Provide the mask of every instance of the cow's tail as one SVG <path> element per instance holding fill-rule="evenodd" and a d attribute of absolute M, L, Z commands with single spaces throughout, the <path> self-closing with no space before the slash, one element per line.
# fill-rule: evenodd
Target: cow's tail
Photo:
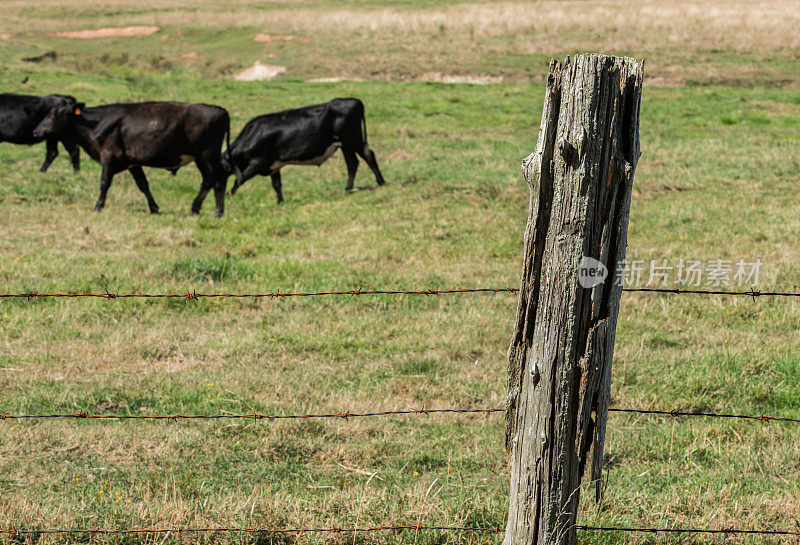
<path fill-rule="evenodd" d="M 362 137 L 365 145 L 367 143 L 367 133 L 365 115 L 365 109 L 363 104 L 359 99 L 360 113 L 361 117 L 362 133 Z"/>
<path fill-rule="evenodd" d="M 226 121 L 226 149 L 223 156 L 226 162 L 230 163 L 230 147 L 231 149 L 230 140 L 230 116 L 228 113 Z"/>
<path fill-rule="evenodd" d="M 220 158 L 227 175 L 233 174 L 235 177 L 235 183 L 231 193 L 232 195 L 242 182 L 242 174 L 236 162 L 232 157 L 230 137 L 231 133 L 230 126 L 230 115 L 227 116 L 226 137 L 226 149 Z"/>
<path fill-rule="evenodd" d="M 226 155 L 230 157 L 230 116 L 228 115 L 227 123 L 226 128 Z"/>

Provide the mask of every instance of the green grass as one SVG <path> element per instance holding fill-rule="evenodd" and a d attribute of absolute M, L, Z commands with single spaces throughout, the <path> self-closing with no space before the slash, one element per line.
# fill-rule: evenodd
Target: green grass
<path fill-rule="evenodd" d="M 234 134 L 255 114 L 345 96 L 358 96 L 366 103 L 368 136 L 388 184 L 380 189 L 362 163 L 353 195 L 343 194 L 347 171 L 339 154 L 320 168 L 290 167 L 283 172 L 285 204 L 278 207 L 268 179 L 254 179 L 226 201 L 226 217 L 215 220 L 210 199 L 198 218 L 187 213 L 200 181 L 193 165 L 173 177 L 159 170 L 146 172 L 163 214 L 153 217 L 127 174 L 116 177 L 103 213 L 90 212 L 98 191 L 99 166 L 84 156 L 82 173 L 74 175 L 64 152 L 44 176 L 37 171 L 45 149 L 0 145 L 0 291 L 241 292 L 518 286 L 528 195 L 518 164 L 535 146 L 544 86 L 527 81 L 481 86 L 376 81 L 312 83 L 293 78 L 251 83 L 234 83 L 221 72 L 186 69 L 169 49 L 162 54 L 174 67 L 148 67 L 149 42 L 122 63 L 116 41 L 73 44 L 91 58 L 109 55 L 109 63 L 78 66 L 70 55 L 52 65 L 28 65 L 17 58 L 56 43 L 47 37 L 29 47 L 0 41 L 2 88 L 31 93 L 68 92 L 91 104 L 152 98 L 219 103 L 231 111 Z M 0 304 L 0 413 L 103 412 L 134 414 L 246 412 L 283 413 L 455 407 L 501 407 L 505 398 L 505 360 L 516 302 L 513 294 L 253 300 L 3 300 Z M 169 422 L 0 421 L 0 528 L 222 526 L 294 527 L 397 524 L 504 525 L 508 482 L 500 416 L 430 416 L 340 420 Z M 796 87 L 759 86 L 755 85 L 645 87 L 642 108 L 642 149 L 631 210 L 628 259 L 652 260 L 762 259 L 761 288 L 800 289 L 797 201 L 800 109 Z M 795 425 L 610 415 L 606 496 L 597 506 L 585 494 L 579 519 L 582 524 L 764 528 L 795 528 L 800 514 L 800 442 Z M 800 314 L 793 300 L 625 294 L 622 301 L 615 353 L 612 406 L 797 416 L 800 396 Z M 373 543 L 497 543 L 498 536 L 408 532 L 280 538 L 230 534 L 168 537 L 166 543 L 368 542 Z M 580 533 L 582 543 L 678 542 L 678 538 Z M 208 32 L 182 28 L 187 46 L 195 47 Z M 103 535 L 96 542 L 121 543 L 146 539 Z M 237 34 L 218 30 L 220 41 L 237 48 Z M 66 538 L 34 537 L 35 542 L 70 541 Z"/>

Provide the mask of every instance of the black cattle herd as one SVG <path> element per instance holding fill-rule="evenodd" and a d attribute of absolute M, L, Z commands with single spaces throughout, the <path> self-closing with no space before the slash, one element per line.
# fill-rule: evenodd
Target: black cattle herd
<path fill-rule="evenodd" d="M 197 215 L 207 194 L 214 189 L 217 216 L 224 215 L 224 200 L 228 177 L 235 175 L 232 195 L 248 180 L 257 175 L 270 176 L 279 203 L 283 202 L 280 169 L 286 165 L 320 165 L 341 147 L 348 173 L 346 191 L 352 191 L 360 155 L 374 173 L 378 186 L 385 183 L 373 153 L 367 143 L 364 104 L 357 98 L 338 98 L 325 103 L 258 116 L 247 123 L 234 141 L 230 143 L 230 117 L 225 109 L 214 105 L 171 102 L 147 102 L 87 107 L 69 95 L 34 96 L 0 93 L 0 142 L 29 145 L 46 141 L 47 153 L 40 170 L 44 173 L 58 154 L 57 146 L 59 141 L 67 151 L 75 171 L 80 169 L 80 148 L 101 165 L 100 194 L 93 210 L 98 211 L 104 207 L 108 190 L 115 174 L 128 170 L 146 198 L 151 213 L 159 213 L 142 166 L 165 169 L 174 174 L 184 166 L 194 161 L 202 177 L 200 189 L 191 206 L 191 212 Z"/>

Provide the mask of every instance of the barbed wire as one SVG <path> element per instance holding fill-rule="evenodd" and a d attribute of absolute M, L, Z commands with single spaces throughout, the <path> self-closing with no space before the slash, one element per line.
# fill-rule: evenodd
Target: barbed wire
<path fill-rule="evenodd" d="M 278 298 L 328 296 L 393 295 L 431 295 L 489 293 L 519 293 L 519 288 L 504 287 L 500 288 L 431 289 L 405 290 L 373 290 L 355 289 L 339 291 L 304 292 L 288 292 L 274 291 L 258 293 L 202 293 L 195 290 L 184 293 L 113 293 L 108 291 L 90 293 L 48 293 L 42 292 L 0 293 L 0 299 L 24 299 L 31 300 L 39 298 L 82 298 L 117 299 L 173 299 L 196 300 L 203 298 Z M 800 292 L 776 291 L 761 291 L 753 289 L 745 291 L 709 290 L 674 288 L 622 288 L 623 292 L 736 296 L 761 297 L 800 297 Z"/>
<path fill-rule="evenodd" d="M 748 296 L 754 299 L 758 297 L 800 297 L 800 292 L 776 291 L 761 291 L 753 289 L 745 291 L 707 290 L 693 289 L 671 288 L 622 288 L 622 292 L 660 293 L 665 294 L 723 295 L 726 296 Z"/>
<path fill-rule="evenodd" d="M 67 534 L 155 534 L 186 533 L 266 533 L 270 534 L 307 533 L 354 533 L 358 532 L 424 530 L 439 531 L 501 533 L 505 531 L 502 527 L 407 525 L 383 525 L 385 526 L 361 527 L 295 528 L 277 529 L 273 528 L 249 527 L 185 527 L 161 528 L 129 529 L 86 528 L 76 529 L 42 529 L 30 530 L 0 529 L 0 534 L 14 535 Z M 698 528 L 671 528 L 604 526 L 576 525 L 576 529 L 582 531 L 608 531 L 646 533 L 723 534 L 789 536 L 800 536 L 800 531 L 792 530 L 741 529 L 733 528 L 714 529 Z"/>
<path fill-rule="evenodd" d="M 630 413 L 636 413 L 648 415 L 657 415 L 675 417 L 688 417 L 690 416 L 718 418 L 754 420 L 767 422 L 772 421 L 780 421 L 785 422 L 800 423 L 800 418 L 779 417 L 766 415 L 751 415 L 702 412 L 694 412 L 674 410 L 667 411 L 661 410 L 638 409 L 616 408 L 608 408 L 609 412 Z"/>
<path fill-rule="evenodd" d="M 14 298 L 31 300 L 38 298 L 89 298 L 112 299 L 151 298 L 157 299 L 174 298 L 189 300 L 198 300 L 202 298 L 277 298 L 300 297 L 329 296 L 391 295 L 432 295 L 482 293 L 517 293 L 519 288 L 466 288 L 464 289 L 430 289 L 408 290 L 371 290 L 355 289 L 339 291 L 304 292 L 289 292 L 273 291 L 258 293 L 199 293 L 195 290 L 184 293 L 159 293 L 155 294 L 139 293 L 113 293 L 109 292 L 87 293 L 40 293 L 36 292 L 8 293 L 0 294 L 0 299 Z"/>
<path fill-rule="evenodd" d="M 217 419 L 274 420 L 338 418 L 346 420 L 355 418 L 389 416 L 445 414 L 480 414 L 505 413 L 505 408 L 471 408 L 457 409 L 451 408 L 437 409 L 411 409 L 371 412 L 353 412 L 349 411 L 322 413 L 294 414 L 270 414 L 256 413 L 182 414 L 178 413 L 168 414 L 91 414 L 87 412 L 42 414 L 22 414 L 0 413 L 0 420 L 47 419 L 127 420 L 163 420 L 167 421 Z M 765 415 L 750 415 L 726 413 L 700 412 L 627 408 L 612 408 L 607 411 L 621 413 L 633 413 L 674 417 L 701 417 L 749 420 L 767 422 L 775 421 L 780 422 L 800 423 L 800 418 L 781 417 Z"/>
<path fill-rule="evenodd" d="M 686 528 L 660 528 L 638 527 L 612 527 L 596 526 L 578 525 L 576 528 L 583 531 L 614 531 L 625 532 L 648 533 L 683 533 L 706 534 L 732 534 L 755 535 L 770 535 L 793 536 L 800 536 L 800 531 L 790 530 L 781 530 L 741 529 L 732 528 L 714 529 Z"/>
<path fill-rule="evenodd" d="M 99 528 L 22 530 L 0 529 L 0 534 L 24 535 L 39 534 L 139 534 L 232 532 L 245 533 L 268 533 L 277 534 L 300 533 L 349 533 L 378 531 L 431 530 L 462 532 L 482 532 L 499 533 L 505 530 L 499 527 L 437 526 L 415 525 L 387 525 L 385 526 L 363 527 L 298 528 L 277 529 L 271 528 L 249 527 L 222 527 L 190 528 L 177 527 L 172 528 L 130 529 L 107 529 Z"/>
<path fill-rule="evenodd" d="M 346 420 L 350 418 L 371 417 L 395 415 L 427 415 L 441 413 L 488 413 L 505 412 L 505 409 L 494 408 L 454 409 L 426 409 L 393 410 L 374 412 L 349 412 L 351 411 L 311 414 L 279 414 L 275 415 L 256 413 L 226 414 L 213 414 L 209 415 L 199 414 L 129 415 L 101 414 L 76 413 L 54 414 L 25 414 L 15 415 L 6 413 L 0 415 L 0 420 L 13 419 L 37 419 L 60 418 L 91 419 L 150 420 L 170 420 L 215 419 L 240 419 L 263 420 L 333 418 L 340 418 Z"/>

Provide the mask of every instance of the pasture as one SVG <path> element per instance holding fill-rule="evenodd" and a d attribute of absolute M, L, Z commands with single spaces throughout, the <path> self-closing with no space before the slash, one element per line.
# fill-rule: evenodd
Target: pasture
<path fill-rule="evenodd" d="M 629 260 L 762 260 L 760 289 L 799 291 L 800 80 L 797 6 L 792 2 L 641 2 L 494 2 L 459 4 L 428 0 L 327 2 L 186 2 L 95 0 L 38 2 L 10 0 L 0 21 L 0 91 L 32 94 L 69 93 L 90 105 L 119 101 L 174 100 L 219 104 L 231 112 L 233 137 L 249 118 L 259 114 L 352 95 L 365 102 L 368 139 L 388 184 L 380 189 L 362 162 L 353 195 L 344 194 L 346 170 L 340 153 L 320 167 L 289 167 L 283 171 L 285 203 L 278 207 L 268 178 L 253 179 L 226 202 L 226 217 L 216 220 L 210 198 L 199 216 L 188 215 L 200 178 L 192 164 L 176 175 L 148 169 L 149 183 L 163 214 L 152 216 L 129 174 L 116 177 L 103 213 L 92 213 L 101 169 L 82 153 L 82 172 L 74 175 L 63 148 L 47 175 L 37 172 L 45 150 L 0 144 L 0 291 L 241 292 L 518 286 L 529 191 L 518 166 L 536 143 L 548 60 L 575 52 L 591 51 L 647 57 L 639 162 L 631 208 Z M 291 413 L 504 406 L 506 358 L 517 296 L 478 294 L 258 300 L 0 300 L 0 413 Z M 500 415 L 432 415 L 341 420 L 148 422 L 0 421 L 0 528 L 236 526 L 295 527 L 401 524 L 504 526 L 508 481 Z M 585 495 L 579 520 L 584 524 L 798 529 L 800 522 L 800 428 L 795 424 L 610 415 L 606 451 L 608 474 L 604 501 L 597 506 Z M 795 299 L 622 294 L 611 406 L 797 416 L 800 411 L 800 307 Z M 397 534 L 98 536 L 96 542 L 237 543 L 307 542 L 498 543 L 498 535 L 410 531 Z M 147 37 L 60 38 L 52 32 L 125 25 L 158 25 L 161 30 Z M 288 68 L 271 81 L 237 82 L 231 76 L 258 61 Z M 579 533 L 583 543 L 678 542 L 663 536 Z M 445 76 L 504 79 L 487 85 L 440 83 Z M 88 541 L 88 536 L 39 536 L 33 542 Z M 257 32 L 298 38 L 255 43 Z M 49 51 L 58 55 L 35 63 L 22 60 Z M 0 543 L 25 542 L 1 535 Z"/>

